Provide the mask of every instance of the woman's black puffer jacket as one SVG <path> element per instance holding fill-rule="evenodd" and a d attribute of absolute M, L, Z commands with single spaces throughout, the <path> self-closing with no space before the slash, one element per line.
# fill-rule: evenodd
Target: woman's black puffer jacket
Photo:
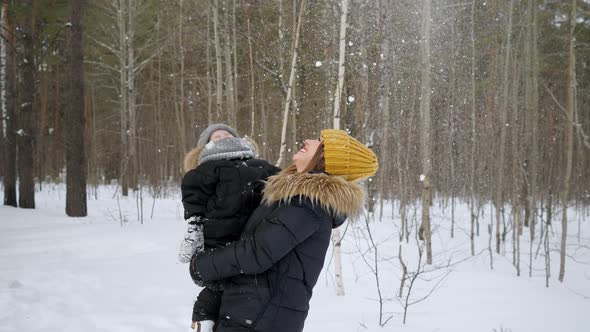
<path fill-rule="evenodd" d="M 264 193 L 264 202 L 250 217 L 239 240 L 226 247 L 193 257 L 191 264 L 192 277 L 207 280 L 225 280 L 217 332 L 241 331 L 282 332 L 302 332 L 313 289 L 319 277 L 330 241 L 331 229 L 341 225 L 347 216 L 357 216 L 363 208 L 363 192 L 358 185 L 338 177 L 319 174 L 283 172 L 270 178 Z"/>

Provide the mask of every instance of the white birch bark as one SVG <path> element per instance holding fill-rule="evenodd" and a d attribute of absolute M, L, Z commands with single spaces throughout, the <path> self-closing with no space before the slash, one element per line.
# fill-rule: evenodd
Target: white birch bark
<path fill-rule="evenodd" d="M 432 264 L 432 247 L 430 217 L 430 207 L 432 199 L 431 176 L 432 165 L 431 146 L 431 118 L 430 114 L 431 94 L 431 56 L 430 52 L 431 6 L 431 0 L 423 0 L 422 34 L 421 57 L 421 88 L 420 113 L 422 118 L 421 131 L 421 139 L 422 181 L 423 185 L 422 192 L 422 222 L 420 228 L 421 238 L 425 241 L 427 258 L 427 264 Z"/>
<path fill-rule="evenodd" d="M 339 48 L 338 78 L 338 81 L 334 97 L 334 110 L 333 114 L 334 120 L 334 128 L 339 129 L 340 127 L 340 112 L 341 96 L 343 88 L 345 73 L 345 65 L 346 43 L 347 18 L 348 8 L 348 0 L 342 0 L 340 25 Z"/>
<path fill-rule="evenodd" d="M 297 57 L 298 51 L 300 33 L 304 8 L 305 4 L 305 0 L 302 0 L 300 6 L 295 35 L 294 40 L 293 51 L 290 74 L 289 79 L 287 90 L 287 94 L 284 108 L 281 135 L 280 149 L 279 153 L 279 157 L 276 163 L 277 166 L 281 166 L 286 152 L 287 142 L 287 127 L 288 121 L 289 109 L 291 102 L 292 92 L 295 79 Z"/>
<path fill-rule="evenodd" d="M 513 10 L 514 4 L 514 0 L 511 0 L 508 9 L 508 20 L 506 30 L 506 40 L 503 77 L 503 94 L 499 125 L 500 125 L 500 145 L 498 155 L 496 187 L 495 199 L 496 215 L 496 253 L 500 253 L 501 234 L 500 229 L 504 201 L 502 193 L 504 180 L 504 172 L 505 150 L 508 103 L 510 98 L 509 93 L 509 84 L 510 60 L 512 44 L 511 42 L 512 36 Z"/>
<path fill-rule="evenodd" d="M 570 26 L 569 43 L 569 52 L 567 96 L 566 108 L 567 112 L 566 135 L 566 166 L 564 180 L 564 186 L 562 194 L 562 225 L 561 234 L 560 257 L 559 281 L 563 283 L 565 272 L 566 247 L 567 231 L 567 212 L 570 189 L 573 164 L 573 125 L 576 103 L 575 99 L 576 79 L 575 72 L 576 68 L 575 63 L 575 32 L 577 13 L 577 0 L 571 0 Z"/>
<path fill-rule="evenodd" d="M 219 0 L 215 0 L 213 10 L 213 17 L 214 37 L 216 57 L 216 113 L 216 121 L 220 120 L 222 115 L 223 99 L 223 87 L 222 64 L 222 54 L 219 33 Z"/>

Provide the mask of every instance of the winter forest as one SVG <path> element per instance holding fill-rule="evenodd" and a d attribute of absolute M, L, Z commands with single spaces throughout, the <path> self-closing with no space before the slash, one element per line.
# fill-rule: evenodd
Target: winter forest
<path fill-rule="evenodd" d="M 197 288 L 175 256 L 186 224 L 182 217 L 181 188 L 183 155 L 195 147 L 200 134 L 210 123 L 225 122 L 256 143 L 258 156 L 284 169 L 306 138 L 316 139 L 324 128 L 341 128 L 372 149 L 380 160 L 378 174 L 362 183 L 367 197 L 364 215 L 334 230 L 323 270 L 312 297 L 304 331 L 589 331 L 590 303 L 590 0 L 2 0 L 0 55 L 0 174 L 4 205 L 0 209 L 0 331 L 153 331 L 187 329 Z"/>

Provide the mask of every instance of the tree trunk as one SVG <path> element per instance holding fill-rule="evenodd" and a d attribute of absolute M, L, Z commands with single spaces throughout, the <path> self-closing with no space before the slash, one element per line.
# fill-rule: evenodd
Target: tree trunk
<path fill-rule="evenodd" d="M 66 215 L 73 217 L 82 217 L 87 215 L 86 196 L 86 172 L 85 137 L 84 133 L 85 125 L 84 75 L 83 36 L 82 28 L 83 0 L 69 0 L 71 28 L 70 26 L 68 55 L 69 73 L 69 96 L 66 111 L 65 121 L 66 131 Z"/>
<path fill-rule="evenodd" d="M 510 0 L 508 11 L 508 20 L 506 30 L 506 46 L 504 60 L 503 85 L 503 92 L 502 107 L 500 111 L 500 119 L 499 123 L 500 127 L 500 146 L 498 155 L 496 189 L 495 201 L 496 209 L 496 252 L 500 254 L 500 245 L 501 241 L 500 226 L 504 201 L 503 196 L 505 148 L 506 136 L 506 127 L 507 121 L 508 103 L 510 98 L 509 93 L 509 79 L 510 65 L 512 30 L 512 24 L 514 0 Z"/>
<path fill-rule="evenodd" d="M 341 9 L 340 29 L 339 42 L 339 51 L 338 74 L 338 78 L 337 85 L 334 97 L 335 96 L 333 117 L 334 121 L 334 128 L 340 128 L 340 112 L 341 96 L 343 88 L 345 73 L 345 65 L 346 43 L 347 18 L 348 6 L 348 0 L 342 0 Z"/>
<path fill-rule="evenodd" d="M 119 100 L 120 142 L 119 157 L 120 163 L 119 178 L 122 195 L 127 197 L 128 193 L 128 161 L 129 163 L 128 148 L 129 141 L 128 132 L 128 96 L 127 83 L 128 79 L 127 62 L 127 49 L 126 44 L 127 32 L 126 15 L 127 9 L 126 0 L 119 0 L 117 14 L 117 26 L 119 34 L 119 46 L 118 50 L 119 66 Z"/>
<path fill-rule="evenodd" d="M 431 138 L 431 120 L 430 113 L 431 91 L 431 63 L 430 52 L 431 0 L 423 0 L 422 27 L 421 62 L 421 89 L 420 112 L 422 120 L 420 142 L 421 150 L 422 172 L 421 179 L 423 184 L 422 191 L 422 220 L 420 228 L 420 238 L 425 241 L 427 258 L 427 264 L 432 264 L 432 247 L 431 236 L 430 207 L 432 203 L 431 173 L 432 169 Z"/>
<path fill-rule="evenodd" d="M 225 42 L 224 44 L 225 48 L 224 53 L 225 57 L 226 83 L 226 100 L 227 116 L 227 120 L 230 125 L 235 127 L 237 126 L 236 107 L 236 102 L 234 99 L 235 96 L 234 91 L 234 82 L 232 58 L 232 49 L 231 44 L 232 40 L 232 36 L 230 28 L 230 23 L 229 10 L 227 6 L 225 6 L 224 20 L 225 26 L 224 33 L 225 31 Z"/>
<path fill-rule="evenodd" d="M 476 64 L 475 34 L 475 1 L 473 1 L 471 7 L 471 73 L 470 78 L 471 84 L 470 88 L 471 106 L 471 144 L 470 167 L 470 242 L 471 254 L 475 255 L 474 241 L 475 233 L 474 231 L 476 215 L 475 210 L 476 199 L 475 194 L 475 163 L 477 131 L 476 128 L 476 112 L 477 108 L 476 103 L 475 62 Z"/>
<path fill-rule="evenodd" d="M 249 57 L 250 74 L 251 82 L 251 94 L 250 98 L 251 112 L 251 128 L 250 135 L 252 139 L 256 139 L 255 132 L 256 123 L 255 114 L 255 75 L 253 61 L 252 39 L 251 34 L 250 21 L 250 17 L 249 12 L 246 12 L 247 20 L 248 43 Z"/>
<path fill-rule="evenodd" d="M 9 45 L 6 43 L 4 30 L 2 29 L 0 39 L 0 154 L 5 157 L 6 153 L 5 139 L 6 137 L 5 132 L 7 112 L 6 111 L 6 49 Z M 1 3 L 0 26 L 5 27 L 5 23 L 7 18 L 7 4 Z M 5 177 L 5 163 L 0 161 L 0 177 Z"/>
<path fill-rule="evenodd" d="M 211 74 L 212 65 L 211 64 L 211 55 L 210 46 L 211 42 L 210 37 L 211 13 L 212 9 L 211 6 L 208 6 L 207 11 L 207 20 L 206 43 L 206 64 L 207 102 L 207 124 L 211 124 L 213 122 L 212 105 L 213 104 L 212 100 L 213 90 L 211 82 L 212 79 Z"/>
<path fill-rule="evenodd" d="M 335 96 L 333 118 L 333 129 L 341 129 L 340 124 L 340 101 L 343 88 L 345 69 L 345 54 L 346 36 L 348 5 L 348 0 L 342 0 L 341 11 L 339 49 L 338 81 Z M 345 293 L 343 284 L 342 271 L 341 245 L 342 237 L 339 229 L 337 228 L 332 231 L 332 240 L 334 248 L 334 253 L 336 288 L 336 294 L 342 297 Z"/>
<path fill-rule="evenodd" d="M 575 63 L 575 36 L 577 0 L 572 0 L 571 5 L 569 44 L 569 54 L 567 92 L 566 111 L 567 109 L 566 138 L 566 164 L 564 180 L 564 185 L 562 195 L 562 227 L 560 253 L 560 258 L 559 281 L 563 283 L 565 272 L 566 247 L 567 229 L 567 213 L 570 190 L 570 186 L 573 163 L 573 123 L 576 104 L 575 98 L 576 80 L 575 72 L 576 68 Z"/>
<path fill-rule="evenodd" d="M 128 178 L 129 184 L 134 190 L 137 189 L 137 173 L 138 168 L 137 151 L 137 115 L 136 100 L 137 92 L 135 86 L 135 55 L 133 42 L 135 39 L 135 18 L 137 7 L 135 1 L 137 0 L 127 0 L 127 29 L 126 44 L 128 60 L 127 61 L 127 94 L 128 100 L 127 104 L 128 108 L 128 155 L 128 164 L 126 177 Z"/>
<path fill-rule="evenodd" d="M 299 40 L 301 28 L 303 13 L 305 6 L 305 0 L 302 0 L 300 6 L 296 29 L 294 38 L 294 42 L 292 52 L 293 52 L 292 56 L 291 67 L 288 85 L 287 90 L 287 94 L 284 107 L 280 146 L 279 155 L 276 165 L 281 166 L 285 157 L 286 150 L 287 144 L 287 129 L 289 110 L 291 102 L 293 88 L 295 80 L 296 67 L 299 43 Z"/>
<path fill-rule="evenodd" d="M 23 3 L 29 11 L 27 15 L 22 22 L 20 31 L 23 37 L 23 46 L 22 79 L 22 102 L 19 113 L 18 120 L 19 126 L 17 142 L 18 155 L 17 159 L 17 163 L 19 179 L 19 207 L 24 208 L 35 208 L 34 189 L 34 158 L 36 131 L 35 129 L 36 119 L 34 112 L 34 96 L 36 89 L 36 84 L 34 76 L 35 69 L 34 54 L 34 48 L 32 32 L 34 24 L 34 19 L 32 10 L 33 0 L 24 0 Z"/>
<path fill-rule="evenodd" d="M 5 62 L 6 66 L 5 89 L 5 102 L 6 112 L 3 117 L 6 124 L 5 131 L 5 158 L 2 158 L 4 163 L 3 186 L 4 184 L 4 205 L 17 207 L 16 180 L 16 86 L 16 62 L 14 49 L 7 44 L 15 45 L 15 27 L 14 22 L 11 16 L 8 12 L 8 0 L 4 0 L 2 4 L 2 12 L 5 18 L 4 24 L 5 28 L 1 32 L 8 42 L 3 45 L 7 46 Z"/>
<path fill-rule="evenodd" d="M 223 90 L 222 55 L 219 33 L 219 0 L 214 0 L 213 15 L 214 41 L 215 43 L 216 61 L 216 121 L 220 120 L 222 116 L 223 98 Z"/>

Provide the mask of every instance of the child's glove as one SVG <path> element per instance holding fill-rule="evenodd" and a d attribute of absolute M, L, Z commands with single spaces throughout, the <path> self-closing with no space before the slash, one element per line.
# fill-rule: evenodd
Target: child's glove
<path fill-rule="evenodd" d="M 186 263 L 190 262 L 191 258 L 195 253 L 199 253 L 204 251 L 204 243 L 203 226 L 205 219 L 199 216 L 193 216 L 188 219 L 188 225 L 187 232 L 183 240 L 180 245 L 179 255 L 178 255 L 180 263 Z"/>

